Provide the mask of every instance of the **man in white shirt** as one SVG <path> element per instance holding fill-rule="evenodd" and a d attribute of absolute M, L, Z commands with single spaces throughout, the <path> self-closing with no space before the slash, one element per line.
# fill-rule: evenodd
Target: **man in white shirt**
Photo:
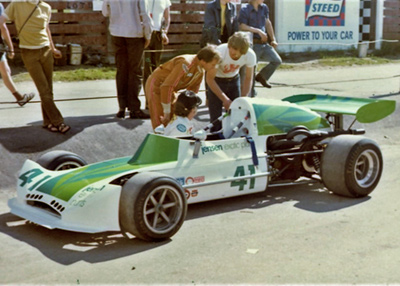
<path fill-rule="evenodd" d="M 170 0 L 147 0 L 148 10 L 153 21 L 153 30 L 150 43 L 145 52 L 144 75 L 143 80 L 143 84 L 146 84 L 147 79 L 154 70 L 160 65 L 161 61 L 161 52 L 151 52 L 162 50 L 169 42 L 168 36 L 167 36 L 170 24 L 170 8 L 171 4 Z"/>
<path fill-rule="evenodd" d="M 207 97 L 210 116 L 210 122 L 213 122 L 221 116 L 223 107 L 228 110 L 233 100 L 241 96 L 250 96 L 253 79 L 254 68 L 256 64 L 256 56 L 254 52 L 250 47 L 250 41 L 246 33 L 240 32 L 236 32 L 229 39 L 227 44 L 220 44 L 217 48 L 221 55 L 222 59 L 217 68 L 207 72 L 206 77 L 207 89 L 206 93 Z M 242 87 L 240 82 L 239 69 L 244 66 L 246 67 L 246 74 Z M 220 122 L 215 122 L 211 131 L 219 131 L 222 127 Z"/>
<path fill-rule="evenodd" d="M 127 108 L 130 112 L 130 118 L 135 119 L 146 119 L 151 117 L 145 113 L 140 109 L 141 102 L 138 97 L 141 89 L 142 81 L 142 61 L 144 48 L 149 45 L 152 31 L 152 21 L 146 7 L 145 0 L 132 0 L 128 1 L 122 0 L 104 0 L 102 8 L 102 12 L 105 17 L 109 17 L 109 29 L 115 50 L 115 58 L 117 70 L 116 79 L 119 110 L 115 117 L 124 119 Z"/>

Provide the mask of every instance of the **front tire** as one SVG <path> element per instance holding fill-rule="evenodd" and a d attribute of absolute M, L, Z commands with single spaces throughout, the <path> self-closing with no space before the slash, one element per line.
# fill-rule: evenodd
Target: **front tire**
<path fill-rule="evenodd" d="M 86 161 L 78 155 L 74 153 L 66 151 L 51 151 L 46 153 L 40 157 L 36 162 L 43 167 L 49 170 L 56 171 L 66 170 L 71 169 L 78 168 L 87 165 Z"/>
<path fill-rule="evenodd" d="M 187 204 L 184 190 L 176 180 L 163 174 L 157 173 L 139 173 L 131 178 L 123 187 L 121 194 L 119 212 L 121 230 L 130 233 L 143 240 L 150 241 L 161 241 L 169 238 L 175 234 L 183 224 L 187 211 Z"/>
<path fill-rule="evenodd" d="M 336 137 L 332 138 L 322 156 L 321 163 L 321 174 L 322 180 L 327 189 L 338 195 L 350 197 L 365 197 L 373 191 L 379 182 L 382 173 L 383 165 L 382 154 L 378 145 L 373 141 L 363 137 L 351 135 L 341 135 Z"/>

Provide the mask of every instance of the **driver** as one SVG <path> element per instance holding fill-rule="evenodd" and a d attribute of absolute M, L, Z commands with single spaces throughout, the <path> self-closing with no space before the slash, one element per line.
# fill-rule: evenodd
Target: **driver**
<path fill-rule="evenodd" d="M 182 136 L 193 135 L 193 130 L 194 126 L 192 120 L 197 113 L 198 106 L 202 103 L 201 98 L 194 92 L 189 90 L 185 90 L 179 94 L 176 102 L 175 103 L 174 114 L 171 120 L 164 130 L 164 125 L 160 125 L 155 129 L 155 133 L 162 133 L 167 136 L 175 136 L 177 137 Z"/>

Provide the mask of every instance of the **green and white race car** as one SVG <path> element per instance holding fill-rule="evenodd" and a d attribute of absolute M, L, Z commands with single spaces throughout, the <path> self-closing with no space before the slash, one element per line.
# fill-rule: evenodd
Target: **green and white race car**
<path fill-rule="evenodd" d="M 395 101 L 352 98 L 310 94 L 290 96 L 281 101 L 257 98 L 238 98 L 233 102 L 229 113 L 221 118 L 223 128 L 221 132 L 211 134 L 206 132 L 210 126 L 187 138 L 175 138 L 149 133 L 134 155 L 88 165 L 83 158 L 75 154 L 63 151 L 53 151 L 45 154 L 36 161 L 27 160 L 19 173 L 16 198 L 10 199 L 8 204 L 13 214 L 48 228 L 90 233 L 110 231 L 128 232 L 141 239 L 149 241 L 158 241 L 170 238 L 179 230 L 185 219 L 188 204 L 261 192 L 271 187 L 314 182 L 322 182 L 328 190 L 335 194 L 350 197 L 363 197 L 371 193 L 379 182 L 383 166 L 381 150 L 375 142 L 362 136 L 366 131 L 343 127 L 343 115 L 350 115 L 362 123 L 370 123 L 386 117 L 395 110 Z"/>

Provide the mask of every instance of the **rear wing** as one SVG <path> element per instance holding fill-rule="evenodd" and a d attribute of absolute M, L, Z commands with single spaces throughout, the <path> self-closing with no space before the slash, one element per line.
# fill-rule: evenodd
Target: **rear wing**
<path fill-rule="evenodd" d="M 302 106 L 309 108 L 314 111 L 319 112 L 324 112 L 328 114 L 337 114 L 354 115 L 359 123 L 371 123 L 383 119 L 395 111 L 396 106 L 396 102 L 392 100 L 382 100 L 362 98 L 355 98 L 325 95 L 307 94 L 301 94 L 299 95 L 295 95 L 284 98 L 283 101 L 287 101 Z"/>

